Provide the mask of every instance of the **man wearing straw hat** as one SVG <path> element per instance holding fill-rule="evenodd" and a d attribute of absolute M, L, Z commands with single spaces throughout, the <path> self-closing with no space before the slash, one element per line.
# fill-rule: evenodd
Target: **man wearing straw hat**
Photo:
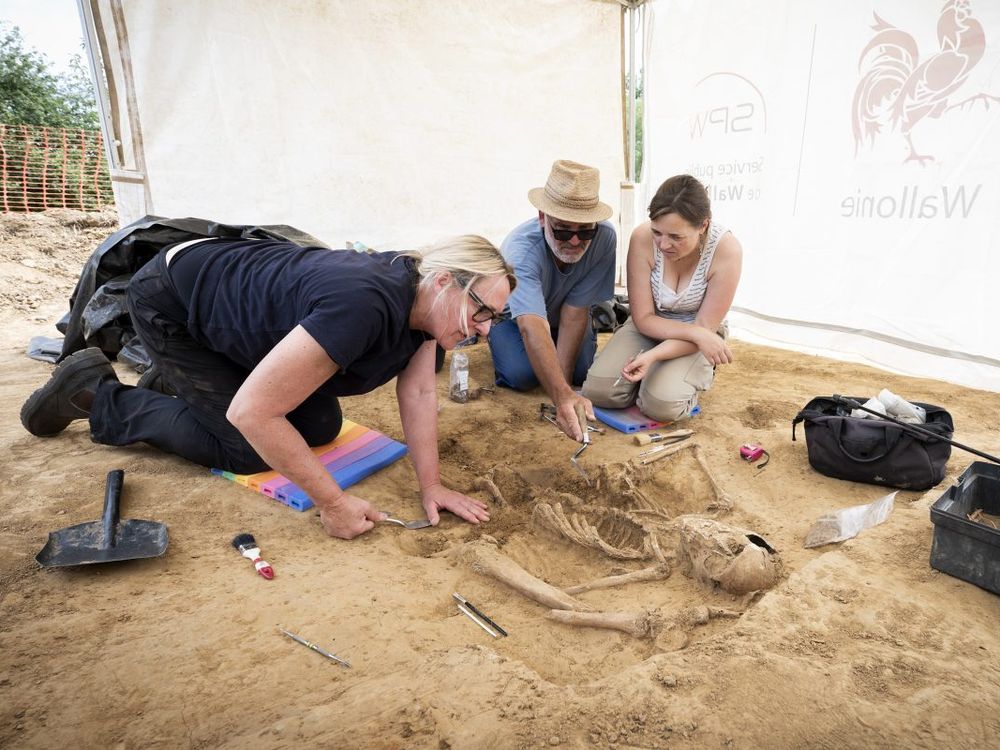
<path fill-rule="evenodd" d="M 500 250 L 515 272 L 518 283 L 504 311 L 505 320 L 494 324 L 488 336 L 498 385 L 527 391 L 541 384 L 556 406 L 558 423 L 566 434 L 581 441 L 584 432 L 575 413 L 580 404 L 590 420 L 594 418 L 592 403 L 573 389 L 582 384 L 595 356 L 596 338 L 590 323 L 590 306 L 613 297 L 616 242 L 616 232 L 607 220 L 613 212 L 611 207 L 599 201 L 599 170 L 573 161 L 556 160 L 544 187 L 530 190 L 527 197 L 539 214 L 515 228 L 504 241 Z"/>

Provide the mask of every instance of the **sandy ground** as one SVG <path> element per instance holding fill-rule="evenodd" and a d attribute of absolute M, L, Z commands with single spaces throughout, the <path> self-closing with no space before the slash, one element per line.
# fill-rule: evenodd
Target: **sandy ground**
<path fill-rule="evenodd" d="M 790 419 L 813 395 L 873 394 L 885 386 L 907 398 L 943 405 L 954 415 L 957 441 L 1000 454 L 1000 395 L 735 342 L 736 363 L 722 370 L 691 427 L 718 482 L 734 501 L 734 509 L 716 517 L 755 530 L 780 552 L 786 576 L 759 597 L 738 598 L 689 578 L 677 564 L 668 579 L 582 593 L 576 598 L 601 611 L 661 610 L 674 625 L 655 639 L 552 622 L 547 609 L 473 569 L 458 554 L 484 535 L 531 574 L 560 587 L 653 564 L 648 560 L 618 560 L 563 539 L 532 520 L 533 506 L 567 492 L 604 508 L 624 504 L 613 484 L 591 490 L 569 467 L 574 445 L 536 417 L 542 395 L 504 392 L 462 405 L 447 400 L 447 368 L 439 378 L 441 467 L 447 481 L 465 490 L 490 470 L 506 500 L 492 505 L 492 522 L 477 528 L 447 517 L 438 528 L 410 532 L 387 524 L 352 542 L 328 539 L 312 512 L 299 513 L 150 447 L 115 449 L 91 444 L 84 422 L 47 441 L 27 435 L 18 421 L 19 406 L 47 377 L 51 367 L 23 355 L 30 335 L 52 335 L 80 266 L 114 219 L 62 211 L 34 217 L 0 217 L 0 373 L 0 448 L 4 457 L 0 490 L 0 747 L 222 747 L 459 748 L 608 747 L 827 748 L 1000 746 L 1000 597 L 930 569 L 930 506 L 974 457 L 955 449 L 945 482 L 926 493 L 900 492 L 889 522 L 842 544 L 807 550 L 801 544 L 810 525 L 823 512 L 878 499 L 884 489 L 825 478 L 809 468 L 804 440 L 791 441 Z M 119 466 L 126 471 L 123 517 L 160 520 L 169 527 L 170 547 L 163 558 L 44 572 L 32 560 L 51 530 L 100 517 L 106 473 Z M 666 516 L 709 512 L 711 484 L 688 451 L 635 476 L 639 488 Z M 406 518 L 421 515 L 412 468 L 403 460 L 357 486 L 357 493 Z M 348 417 L 402 439 L 393 390 L 389 387 L 345 403 Z M 623 463 L 639 451 L 628 435 L 599 435 L 582 461 L 591 471 Z M 228 544 L 238 532 L 252 532 L 277 573 L 266 582 Z M 453 592 L 460 592 L 508 629 L 511 637 L 495 640 L 455 610 Z M 354 664 L 347 670 L 279 635 L 279 625 L 318 642 Z M 770 465 L 759 473 L 737 456 L 738 445 L 758 440 L 771 451 Z M 699 626 L 681 615 L 700 604 L 743 612 Z M 473 380 L 484 384 L 492 376 L 488 352 L 482 343 L 470 349 Z"/>

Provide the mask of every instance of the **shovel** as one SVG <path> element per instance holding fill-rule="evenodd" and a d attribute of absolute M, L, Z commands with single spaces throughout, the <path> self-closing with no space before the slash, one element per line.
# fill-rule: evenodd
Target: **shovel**
<path fill-rule="evenodd" d="M 119 519 L 119 504 L 125 471 L 118 469 L 108 472 L 102 520 L 82 523 L 50 533 L 46 545 L 36 556 L 36 561 L 43 567 L 61 567 L 155 557 L 165 553 L 168 543 L 167 530 L 164 524 L 147 520 Z"/>

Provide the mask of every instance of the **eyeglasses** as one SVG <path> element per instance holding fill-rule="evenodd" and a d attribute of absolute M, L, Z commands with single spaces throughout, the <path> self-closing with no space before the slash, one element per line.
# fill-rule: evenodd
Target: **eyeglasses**
<path fill-rule="evenodd" d="M 495 324 L 503 320 L 503 316 L 485 303 L 470 287 L 467 291 L 469 297 L 478 307 L 476 311 L 472 314 L 472 321 L 479 323 L 489 322 Z"/>
<path fill-rule="evenodd" d="M 575 234 L 582 243 L 593 239 L 596 235 L 598 231 L 598 227 L 592 227 L 584 229 L 559 229 L 550 226 L 554 238 L 562 242 L 569 241 Z"/>

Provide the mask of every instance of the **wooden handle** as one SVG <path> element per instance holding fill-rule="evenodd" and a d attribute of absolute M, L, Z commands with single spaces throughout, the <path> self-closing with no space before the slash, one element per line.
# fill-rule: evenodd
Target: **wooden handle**
<path fill-rule="evenodd" d="M 584 405 L 578 401 L 575 405 L 575 411 L 582 433 L 584 443 L 589 443 L 588 422 Z"/>
<path fill-rule="evenodd" d="M 647 445 L 656 442 L 689 436 L 693 434 L 693 430 L 687 429 L 679 429 L 674 431 L 665 433 L 660 433 L 656 432 L 639 434 L 634 435 L 634 442 L 638 445 Z"/>
<path fill-rule="evenodd" d="M 692 446 L 694 443 L 686 441 L 676 445 L 666 446 L 660 451 L 654 454 L 644 457 L 640 462 L 641 465 L 646 465 L 659 460 L 663 458 L 674 454 L 681 450 Z"/>

